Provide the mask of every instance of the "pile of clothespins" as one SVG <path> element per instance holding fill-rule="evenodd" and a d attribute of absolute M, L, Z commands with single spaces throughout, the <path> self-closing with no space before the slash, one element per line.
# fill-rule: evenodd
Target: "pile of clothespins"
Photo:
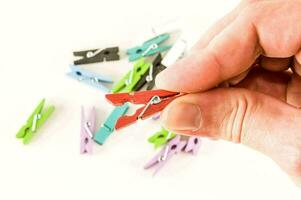
<path fill-rule="evenodd" d="M 86 115 L 83 106 L 81 112 L 81 127 L 80 132 L 81 136 L 80 151 L 83 154 L 91 154 L 93 143 L 103 145 L 110 135 L 116 130 L 127 126 L 141 120 L 151 117 L 156 121 L 160 116 L 160 112 L 171 102 L 175 99 L 186 94 L 161 90 L 152 90 L 155 85 L 155 78 L 159 73 L 174 63 L 184 55 L 187 50 L 187 43 L 184 38 L 180 38 L 173 46 L 165 44 L 170 37 L 170 33 L 166 31 L 161 33 L 154 31 L 154 37 L 140 45 L 129 49 L 126 51 L 130 63 L 135 61 L 131 70 L 109 89 L 106 85 L 114 83 L 111 78 L 83 69 L 79 66 L 94 63 L 114 61 L 120 60 L 119 51 L 119 47 L 113 47 L 101 49 L 96 49 L 73 52 L 74 56 L 79 57 L 70 67 L 71 71 L 67 74 L 72 78 L 101 90 L 106 93 L 106 99 L 116 107 L 97 131 L 96 116 L 96 112 L 95 107 L 91 109 L 88 115 Z M 199 137 L 183 137 L 170 132 L 163 128 L 147 140 L 157 148 L 162 148 L 157 155 L 146 164 L 145 169 L 157 165 L 155 173 L 173 156 L 180 152 L 190 152 L 193 154 L 197 154 L 201 142 Z M 46 121 L 55 110 L 54 106 L 50 106 L 46 111 L 42 111 L 46 100 L 42 100 L 24 125 L 17 134 L 17 138 L 22 138 L 24 144 L 28 144 L 37 131 Z M 126 114 L 129 108 L 129 103 L 136 104 L 144 104 L 133 115 L 127 116 Z M 147 91 L 140 91 L 145 87 Z"/>

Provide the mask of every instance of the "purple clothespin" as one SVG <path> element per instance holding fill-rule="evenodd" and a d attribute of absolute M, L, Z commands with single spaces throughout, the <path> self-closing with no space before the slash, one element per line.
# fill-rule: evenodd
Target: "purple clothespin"
<path fill-rule="evenodd" d="M 197 155 L 199 149 L 201 144 L 201 140 L 200 137 L 191 136 L 191 138 L 190 136 L 185 147 L 183 150 L 184 152 L 189 153 L 187 152 L 192 152 L 193 155 Z"/>
<path fill-rule="evenodd" d="M 85 116 L 84 108 L 82 106 L 81 111 L 81 133 L 80 152 L 82 154 L 91 154 L 92 152 L 93 138 L 93 134 L 95 133 L 96 125 L 95 127 L 96 119 L 96 111 L 94 107 L 91 110 L 86 119 Z"/>
<path fill-rule="evenodd" d="M 185 141 L 181 141 L 181 137 L 179 136 L 177 136 L 169 142 L 162 150 L 145 165 L 144 169 L 148 169 L 156 165 L 158 165 L 156 171 L 155 169 L 154 175 L 163 167 L 168 160 L 172 158 L 172 156 L 176 154 L 181 151 L 184 147 L 186 143 Z"/>

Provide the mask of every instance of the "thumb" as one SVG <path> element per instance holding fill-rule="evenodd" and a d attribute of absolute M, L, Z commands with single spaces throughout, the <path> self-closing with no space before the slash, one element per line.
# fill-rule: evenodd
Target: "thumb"
<path fill-rule="evenodd" d="M 238 88 L 220 88 L 206 92 L 186 95 L 175 100 L 169 104 L 162 114 L 163 125 L 170 130 L 182 134 L 204 136 L 217 139 L 223 139 L 244 144 L 258 150 L 274 159 L 287 173 L 294 177 L 301 177 L 301 111 L 275 98 L 260 93 Z"/>

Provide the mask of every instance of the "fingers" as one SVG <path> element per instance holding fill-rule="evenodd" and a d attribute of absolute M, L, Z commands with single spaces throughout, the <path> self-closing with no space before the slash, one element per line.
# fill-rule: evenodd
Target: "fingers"
<path fill-rule="evenodd" d="M 219 139 L 223 139 L 238 143 L 242 143 L 264 153 L 272 158 L 288 173 L 293 176 L 297 176 L 301 177 L 301 136 L 300 132 L 301 128 L 301 111 L 287 104 L 272 97 L 259 93 L 249 91 L 245 89 L 230 88 L 216 89 L 203 93 L 189 94 L 179 98 L 169 104 L 162 114 L 163 125 L 170 130 L 181 134 L 205 136 Z"/>
<path fill-rule="evenodd" d="M 191 92 L 200 91 L 204 91 L 213 87 L 224 81 L 234 77 L 246 71 L 260 54 L 260 49 L 257 42 L 256 32 L 253 28 L 251 24 L 245 25 L 239 20 L 241 22 L 235 22 L 223 31 L 219 36 L 214 38 L 206 48 L 198 51 L 193 51 L 184 58 L 171 67 L 165 70 L 157 76 L 156 83 L 158 88 L 174 91 Z M 245 37 L 239 37 L 242 33 Z"/>
<path fill-rule="evenodd" d="M 244 18 L 238 17 L 235 21 L 214 38 L 206 48 L 192 51 L 184 58 L 171 67 L 165 70 L 157 76 L 157 86 L 163 89 L 175 91 L 189 92 L 204 91 L 215 86 L 224 81 L 234 77 L 246 71 L 260 54 L 260 48 L 258 43 L 256 30 L 252 24 Z M 244 38 L 240 36 L 244 34 Z"/>
<path fill-rule="evenodd" d="M 213 38 L 206 48 L 193 50 L 188 56 L 178 62 L 173 66 L 167 69 L 157 76 L 156 85 L 160 88 L 173 91 L 191 92 L 204 91 L 216 86 L 226 80 L 233 78 L 246 71 L 261 53 L 268 57 L 276 57 L 281 58 L 290 57 L 297 53 L 301 46 L 301 24 L 296 23 L 301 16 L 300 12 L 301 6 L 301 1 L 290 1 L 284 4 L 284 1 L 276 0 L 274 1 L 260 1 L 251 5 L 242 11 L 236 19 L 221 32 Z"/>
<path fill-rule="evenodd" d="M 213 38 L 214 38 L 233 22 L 237 17 L 243 8 L 244 8 L 255 2 L 264 1 L 262 0 L 244 0 L 240 2 L 240 3 L 236 8 L 226 15 L 221 19 L 214 24 L 201 38 L 202 38 L 193 48 L 193 50 L 198 50 L 206 47 L 210 42 Z"/>
<path fill-rule="evenodd" d="M 205 48 L 215 36 L 216 36 L 229 25 L 235 20 L 242 8 L 246 7 L 250 2 L 246 1 L 242 1 L 236 8 L 221 19 L 217 22 L 203 35 L 201 40 L 192 48 L 196 50 L 200 49 Z"/>

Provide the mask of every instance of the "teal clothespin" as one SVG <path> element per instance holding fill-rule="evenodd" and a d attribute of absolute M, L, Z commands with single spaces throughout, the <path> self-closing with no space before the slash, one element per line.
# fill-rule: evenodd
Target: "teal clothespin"
<path fill-rule="evenodd" d="M 41 127 L 54 111 L 55 109 L 55 107 L 53 106 L 49 106 L 43 113 L 43 109 L 45 104 L 45 99 L 43 99 L 35 109 L 33 113 L 31 114 L 26 123 L 19 131 L 16 136 L 18 138 L 23 139 L 23 143 L 26 144 L 28 144 L 31 140 L 34 135 L 36 135 L 37 130 Z"/>
<path fill-rule="evenodd" d="M 134 61 L 140 58 L 150 56 L 167 50 L 171 48 L 172 46 L 169 45 L 161 46 L 160 45 L 171 37 L 170 36 L 169 34 L 163 34 L 149 40 L 145 42 L 144 42 L 142 46 L 133 47 L 133 48 L 127 50 L 127 54 L 129 55 L 129 61 Z"/>
<path fill-rule="evenodd" d="M 98 144 L 103 145 L 108 137 L 111 135 L 115 128 L 116 123 L 118 119 L 122 116 L 126 114 L 126 113 L 129 108 L 129 104 L 128 103 L 124 104 L 124 105 L 116 107 L 113 111 L 109 116 L 106 121 L 102 126 L 96 133 L 93 138 Z"/>
<path fill-rule="evenodd" d="M 112 89 L 112 93 L 125 92 L 131 92 L 135 89 L 134 88 L 139 81 L 145 73 L 147 73 L 149 68 L 151 64 L 146 62 L 144 58 L 139 59 L 134 65 L 133 69 L 126 74 Z"/>
<path fill-rule="evenodd" d="M 165 144 L 170 140 L 174 138 L 177 135 L 173 133 L 163 128 L 162 127 L 161 131 L 158 132 L 151 136 L 148 140 L 148 142 L 152 143 L 153 145 L 154 143 L 154 147 L 157 148 Z"/>

